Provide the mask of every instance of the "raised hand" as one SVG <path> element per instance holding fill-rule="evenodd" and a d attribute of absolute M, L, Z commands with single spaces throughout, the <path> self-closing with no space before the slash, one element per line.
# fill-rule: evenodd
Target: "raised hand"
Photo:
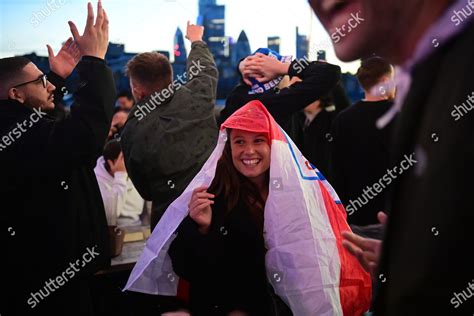
<path fill-rule="evenodd" d="M 252 83 L 249 78 L 251 77 L 257 79 L 258 81 L 258 78 L 262 78 L 261 74 L 257 72 L 251 71 L 248 69 L 248 65 L 249 61 L 252 56 L 250 56 L 242 60 L 239 64 L 239 70 L 242 76 L 244 83 L 248 85 L 248 86 L 252 86 Z"/>
<path fill-rule="evenodd" d="M 189 20 L 187 23 L 187 27 L 186 38 L 192 42 L 190 43 L 197 41 L 202 41 L 204 31 L 204 27 L 203 26 L 195 25 L 191 24 Z"/>
<path fill-rule="evenodd" d="M 254 55 L 246 58 L 245 63 L 243 76 L 252 76 L 252 74 L 259 74 L 259 76 L 255 78 L 260 82 L 267 82 L 276 78 L 280 76 L 288 74 L 289 64 L 281 62 L 276 59 L 261 53 L 258 53 Z"/>
<path fill-rule="evenodd" d="M 212 200 L 215 196 L 206 192 L 207 187 L 199 187 L 194 190 L 188 207 L 190 212 L 189 215 L 198 225 L 200 233 L 206 234 L 209 230 L 211 224 L 212 216 L 212 211 L 211 206 L 215 202 Z"/>
<path fill-rule="evenodd" d="M 342 243 L 345 248 L 353 255 L 357 258 L 359 262 L 366 271 L 371 273 L 372 276 L 374 276 L 377 270 L 379 262 L 382 244 L 382 241 L 374 239 L 361 237 L 351 232 L 343 232 L 342 235 L 345 239 Z M 378 212 L 378 219 L 381 224 L 385 225 L 387 220 L 387 215 L 382 212 Z"/>
<path fill-rule="evenodd" d="M 81 55 L 78 47 L 71 37 L 63 44 L 63 45 L 57 55 L 55 57 L 53 50 L 50 45 L 47 45 L 50 70 L 52 71 L 64 79 L 66 79 L 72 72 L 78 63 L 81 57 Z"/>
<path fill-rule="evenodd" d="M 110 171 L 114 177 L 116 172 L 126 172 L 126 169 L 123 154 L 121 151 L 120 153 L 116 160 L 115 161 L 111 160 L 107 160 L 108 166 L 109 164 Z"/>
<path fill-rule="evenodd" d="M 102 6 L 101 0 L 99 0 L 97 7 L 97 17 L 94 25 L 94 11 L 91 3 L 88 3 L 88 13 L 86 25 L 82 36 L 80 35 L 76 26 L 72 21 L 68 22 L 72 34 L 82 56 L 92 56 L 104 59 L 108 47 L 109 29 L 109 21 L 106 13 Z"/>

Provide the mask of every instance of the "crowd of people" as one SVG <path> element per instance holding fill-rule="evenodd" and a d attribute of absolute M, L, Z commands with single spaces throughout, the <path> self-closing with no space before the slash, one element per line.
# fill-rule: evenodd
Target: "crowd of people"
<path fill-rule="evenodd" d="M 66 40 L 57 54 L 48 46 L 50 73 L 44 74 L 26 57 L 0 58 L 0 162 L 2 178 L 0 189 L 4 210 L 0 216 L 6 239 L 6 250 L 2 265 L 7 292 L 1 307 L 5 315 L 95 315 L 93 283 L 97 273 L 110 268 L 111 250 L 109 227 L 141 226 L 148 213 L 152 234 L 124 289 L 144 293 L 155 304 L 145 314 L 214 316 L 419 315 L 468 315 L 474 305 L 469 255 L 472 238 L 468 227 L 474 218 L 468 202 L 471 175 L 473 116 L 466 109 L 461 120 L 453 114 L 473 94 L 469 75 L 473 73 L 472 17 L 466 15 L 461 24 L 450 23 L 453 13 L 472 7 L 470 0 L 410 1 L 308 1 L 329 34 L 355 11 L 366 19 L 351 33 L 334 43 L 336 55 L 343 61 L 362 60 L 356 76 L 366 96 L 351 106 L 341 82 L 341 67 L 324 61 L 292 60 L 264 47 L 239 62 L 240 82 L 227 97 L 224 108 L 216 113 L 216 95 L 219 73 L 212 54 L 203 39 L 204 27 L 187 23 L 186 37 L 191 44 L 184 81 L 175 80 L 169 59 L 157 52 L 138 53 L 125 66 L 131 90 L 117 93 L 112 73 L 104 60 L 108 45 L 109 19 L 100 0 L 95 11 L 89 2 L 85 29 L 81 36 L 74 22 L 68 22 L 72 37 Z M 66 80 L 76 68 L 81 79 L 70 111 L 58 113 Z"/>

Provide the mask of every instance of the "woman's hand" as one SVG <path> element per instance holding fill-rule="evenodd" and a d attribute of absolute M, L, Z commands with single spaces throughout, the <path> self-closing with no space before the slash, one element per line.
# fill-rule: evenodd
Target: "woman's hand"
<path fill-rule="evenodd" d="M 199 227 L 199 231 L 204 234 L 207 234 L 209 230 L 212 218 L 212 212 L 211 205 L 215 203 L 211 199 L 215 197 L 214 195 L 206 192 L 207 187 L 203 187 L 199 187 L 194 190 L 189 205 L 189 216 L 197 223 Z"/>

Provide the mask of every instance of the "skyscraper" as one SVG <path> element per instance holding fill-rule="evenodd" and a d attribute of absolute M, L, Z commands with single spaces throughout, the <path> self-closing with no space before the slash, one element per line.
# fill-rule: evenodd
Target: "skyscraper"
<path fill-rule="evenodd" d="M 215 0 L 199 0 L 199 15 L 198 22 L 204 26 L 204 40 L 208 45 L 210 50 L 219 65 L 218 57 L 228 57 L 228 51 L 225 46 L 228 45 L 228 39 L 225 35 L 225 5 L 217 5 Z"/>
<path fill-rule="evenodd" d="M 279 36 L 275 36 L 273 37 L 268 37 L 267 40 L 267 47 L 272 50 L 278 52 L 276 53 L 280 53 L 280 46 L 281 40 Z"/>
<path fill-rule="evenodd" d="M 249 41 L 245 32 L 245 31 L 242 30 L 238 38 L 237 42 L 233 45 L 232 50 L 232 64 L 234 68 L 237 67 L 237 63 L 242 59 L 250 55 L 251 53 Z"/>
<path fill-rule="evenodd" d="M 183 34 L 179 27 L 178 27 L 175 34 L 174 39 L 174 44 L 173 51 L 174 59 L 173 68 L 174 78 L 176 79 L 178 75 L 182 75 L 186 70 L 186 65 L 187 57 L 186 50 L 184 42 Z"/>
<path fill-rule="evenodd" d="M 304 35 L 300 35 L 299 33 L 299 29 L 300 28 L 296 27 L 296 58 L 299 59 L 306 58 L 304 57 L 309 58 L 309 42 L 308 38 Z"/>

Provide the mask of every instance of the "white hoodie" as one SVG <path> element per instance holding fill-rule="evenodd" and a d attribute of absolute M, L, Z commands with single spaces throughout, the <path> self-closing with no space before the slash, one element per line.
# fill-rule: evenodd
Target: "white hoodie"
<path fill-rule="evenodd" d="M 143 210 L 145 202 L 133 185 L 126 172 L 115 172 L 115 176 L 113 177 L 109 174 L 104 165 L 105 161 L 103 155 L 97 159 L 97 164 L 94 170 L 100 189 L 106 213 L 107 219 L 109 225 L 117 225 L 117 222 L 139 222 L 139 217 Z"/>

